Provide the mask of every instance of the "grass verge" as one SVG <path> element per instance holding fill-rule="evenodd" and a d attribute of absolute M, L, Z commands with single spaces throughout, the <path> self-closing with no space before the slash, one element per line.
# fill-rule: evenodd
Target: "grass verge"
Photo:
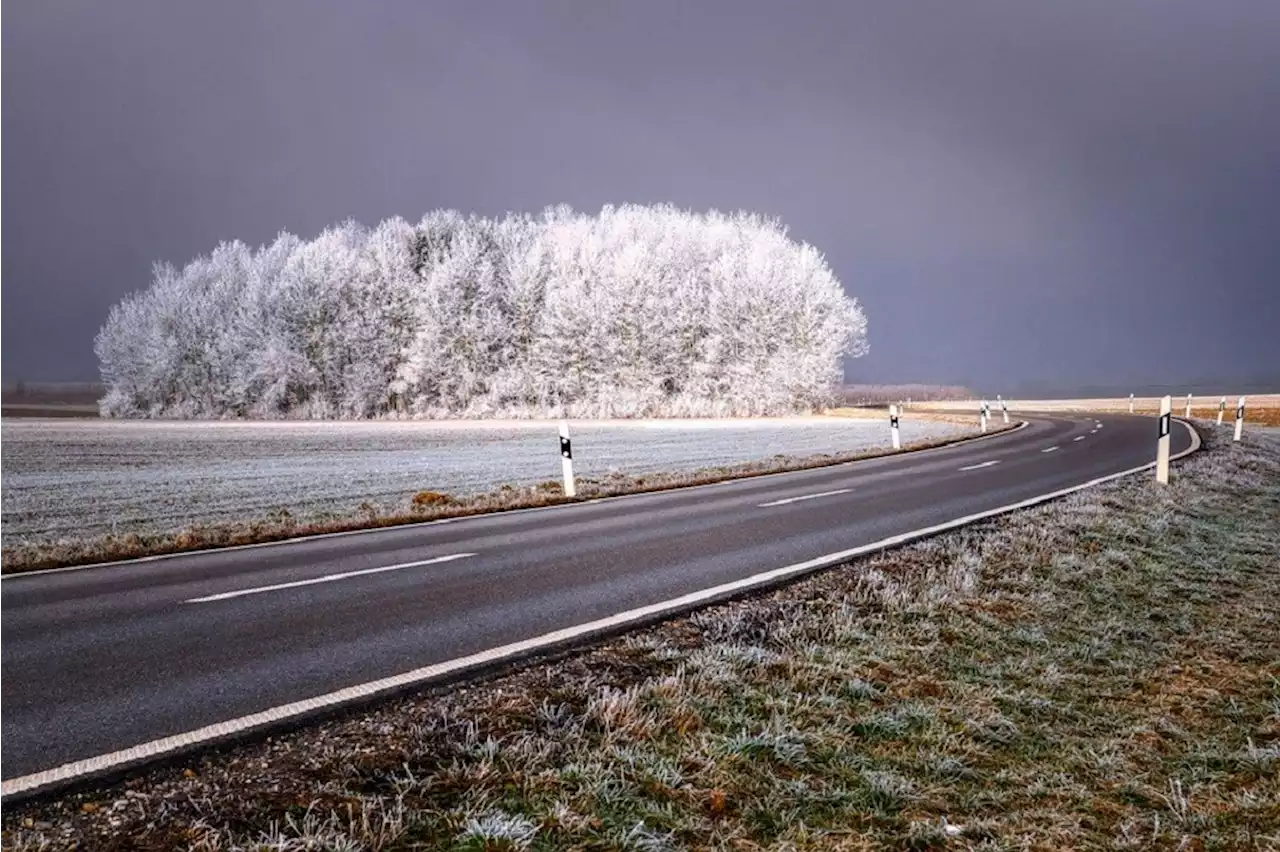
<path fill-rule="evenodd" d="M 693 472 L 634 475 L 621 474 L 600 479 L 578 478 L 575 498 L 565 497 L 560 481 L 548 481 L 532 487 L 519 488 L 508 485 L 483 494 L 459 497 L 435 491 L 422 491 L 410 497 L 406 505 L 388 509 L 366 503 L 347 513 L 297 518 L 284 508 L 264 517 L 233 524 L 195 525 L 176 532 L 144 534 L 136 533 L 8 546 L 0 554 L 0 570 L 6 574 L 284 540 L 320 534 L 382 528 L 442 519 L 548 506 L 626 494 L 644 493 L 783 472 L 811 469 L 900 453 L 941 447 L 977 437 L 977 433 L 965 433 L 909 443 L 900 452 L 887 448 L 800 457 L 780 455 L 760 461 L 698 470 Z M 991 434 L 1016 427 L 993 426 Z"/>
<path fill-rule="evenodd" d="M 557 661 L 536 664 L 479 685 L 404 699 L 279 738 L 216 752 L 115 785 L 4 811 L 4 848 L 191 849 L 816 849 L 1262 849 L 1280 843 L 1280 446 L 1251 439 L 1234 446 L 1211 433 L 1202 452 L 1179 464 L 1169 487 L 1136 476 L 854 563 L 756 598 L 713 607 Z"/>

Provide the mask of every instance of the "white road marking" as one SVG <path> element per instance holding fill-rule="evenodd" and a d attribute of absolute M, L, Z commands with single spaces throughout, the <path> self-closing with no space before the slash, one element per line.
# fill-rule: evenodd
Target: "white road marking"
<path fill-rule="evenodd" d="M 757 505 L 762 508 L 783 505 L 818 498 L 837 495 L 851 492 L 852 489 L 847 488 L 790 498 L 782 499 Z"/>
<path fill-rule="evenodd" d="M 441 563 L 474 556 L 476 553 L 460 553 L 413 562 L 327 575 L 311 579 L 251 588 L 186 600 L 185 603 L 204 603 L 279 590 L 331 582 L 361 576 Z"/>
<path fill-rule="evenodd" d="M 1073 441 L 1077 441 L 1076 442 L 1084 440 L 1086 437 L 1085 435 L 1081 435 L 1074 438 Z"/>
<path fill-rule="evenodd" d="M 960 468 L 959 471 L 968 471 L 992 466 L 1000 463 L 999 460 L 991 460 Z"/>
<path fill-rule="evenodd" d="M 1047 448 L 1040 451 L 1042 453 L 1047 453 L 1056 451 L 1060 448 L 1056 445 Z"/>
<path fill-rule="evenodd" d="M 437 681 L 455 673 L 525 657 L 532 652 L 579 641 L 668 614 L 682 613 L 706 604 L 846 562 L 852 558 L 898 546 L 989 518 L 1032 506 L 1154 468 L 1155 461 L 1143 465 L 1010 504 L 769 571 L 678 597 L 466 656 L 445 661 L 244 716 L 80 760 L 0 782 L 0 796 L 8 796 L 80 778 L 218 740 L 298 716 L 368 698 L 392 690 Z M 1187 425 L 1192 445 L 1170 459 L 1177 460 L 1200 449 L 1201 441 L 1194 429 Z"/>

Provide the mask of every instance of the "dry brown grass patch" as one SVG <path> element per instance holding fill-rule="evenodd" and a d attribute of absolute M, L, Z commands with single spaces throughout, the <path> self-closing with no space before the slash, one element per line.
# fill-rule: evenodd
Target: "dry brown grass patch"
<path fill-rule="evenodd" d="M 419 491 L 413 495 L 411 502 L 416 509 L 424 509 L 455 504 L 457 501 L 450 495 L 434 491 Z"/>

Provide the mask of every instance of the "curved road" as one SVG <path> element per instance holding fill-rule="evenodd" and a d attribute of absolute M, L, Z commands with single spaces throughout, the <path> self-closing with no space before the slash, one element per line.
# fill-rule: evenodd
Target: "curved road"
<path fill-rule="evenodd" d="M 10 576 L 2 584 L 2 774 L 6 796 L 174 748 L 175 740 L 98 761 L 102 755 L 340 690 L 331 703 L 398 683 L 368 683 L 783 568 L 811 570 L 849 550 L 1024 501 L 1149 463 L 1155 458 L 1155 418 L 1085 414 L 1031 417 L 1015 432 L 935 450 L 668 492 L 101 567 Z M 1174 423 L 1173 453 L 1192 447 L 1191 427 Z M 299 712 L 295 706 L 266 714 L 274 720 Z M 232 725 L 199 735 L 206 740 L 237 728 Z M 38 775 L 74 761 L 89 762 Z"/>

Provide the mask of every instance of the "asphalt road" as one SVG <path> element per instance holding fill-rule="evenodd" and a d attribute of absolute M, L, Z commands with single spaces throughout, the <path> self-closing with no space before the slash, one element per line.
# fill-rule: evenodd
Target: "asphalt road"
<path fill-rule="evenodd" d="M 7 780 L 480 651 L 1034 497 L 1151 462 L 1155 454 L 1155 420 L 1121 415 L 1029 416 L 1026 429 L 957 446 L 834 467 L 583 504 L 111 566 L 6 578 L 0 586 L 1 775 Z M 1187 427 L 1173 425 L 1174 454 L 1192 443 Z"/>

